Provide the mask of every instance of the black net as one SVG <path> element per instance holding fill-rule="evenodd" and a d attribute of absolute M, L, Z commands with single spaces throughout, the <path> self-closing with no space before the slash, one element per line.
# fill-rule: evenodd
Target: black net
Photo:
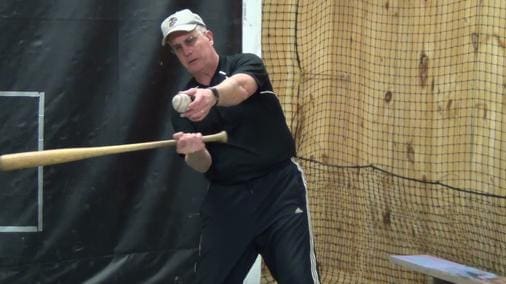
<path fill-rule="evenodd" d="M 263 56 L 298 146 L 298 157 L 306 172 L 310 193 L 310 202 L 320 272 L 323 283 L 426 283 L 423 275 L 404 269 L 388 261 L 391 254 L 430 254 L 499 274 L 506 274 L 506 31 L 506 0 L 477 1 L 263 1 L 262 44 Z M 272 282 L 265 272 L 263 282 Z"/>

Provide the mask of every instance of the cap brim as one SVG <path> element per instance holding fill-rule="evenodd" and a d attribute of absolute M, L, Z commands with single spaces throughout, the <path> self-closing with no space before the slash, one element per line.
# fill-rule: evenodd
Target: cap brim
<path fill-rule="evenodd" d="M 189 32 L 194 30 L 198 25 L 199 24 L 190 24 L 188 25 L 182 25 L 174 27 L 168 31 L 166 35 L 163 38 L 161 43 L 163 47 L 164 46 L 166 45 L 166 41 L 168 37 L 172 34 L 176 32 Z"/>

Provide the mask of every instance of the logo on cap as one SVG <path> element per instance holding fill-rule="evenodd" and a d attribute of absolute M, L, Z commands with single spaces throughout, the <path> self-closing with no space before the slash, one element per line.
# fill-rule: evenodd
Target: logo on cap
<path fill-rule="evenodd" d="M 176 23 L 178 19 L 175 17 L 173 17 L 168 20 L 169 24 L 169 27 L 173 27 Z"/>

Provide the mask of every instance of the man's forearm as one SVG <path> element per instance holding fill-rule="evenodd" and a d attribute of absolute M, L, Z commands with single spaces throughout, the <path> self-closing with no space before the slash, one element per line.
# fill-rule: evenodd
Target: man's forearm
<path fill-rule="evenodd" d="M 257 88 L 255 80 L 249 75 L 245 74 L 237 74 L 228 78 L 219 84 L 213 87 L 219 92 L 218 106 L 233 106 L 239 104 L 254 94 Z"/>
<path fill-rule="evenodd" d="M 203 150 L 185 155 L 185 160 L 186 164 L 195 170 L 199 172 L 204 173 L 210 168 L 212 161 L 212 159 L 209 153 L 206 149 L 203 149 Z"/>

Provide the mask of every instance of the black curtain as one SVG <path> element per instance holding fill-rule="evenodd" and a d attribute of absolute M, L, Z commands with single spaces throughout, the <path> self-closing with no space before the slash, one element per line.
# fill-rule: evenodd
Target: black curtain
<path fill-rule="evenodd" d="M 57 0 L 53 1 L 15 0 L 1 0 L 0 5 L 0 141 L 0 154 L 36 150 L 39 142 L 38 131 L 42 127 L 44 149 L 113 145 L 170 139 L 173 132 L 170 123 L 170 95 L 178 91 L 189 77 L 169 51 L 161 46 L 160 22 L 177 9 L 188 8 L 200 14 L 215 34 L 216 47 L 221 54 L 240 52 L 241 46 L 241 1 L 225 0 L 213 1 Z M 187 167 L 172 148 L 163 148 L 101 157 L 44 167 L 40 197 L 37 168 L 0 173 L 0 283 L 192 283 L 198 248 L 200 221 L 198 211 L 207 187 L 205 178 Z M 23 92 L 44 93 L 44 108 L 39 111 L 41 97 L 17 96 Z M 36 227 L 35 232 L 19 232 L 14 228 Z"/>

